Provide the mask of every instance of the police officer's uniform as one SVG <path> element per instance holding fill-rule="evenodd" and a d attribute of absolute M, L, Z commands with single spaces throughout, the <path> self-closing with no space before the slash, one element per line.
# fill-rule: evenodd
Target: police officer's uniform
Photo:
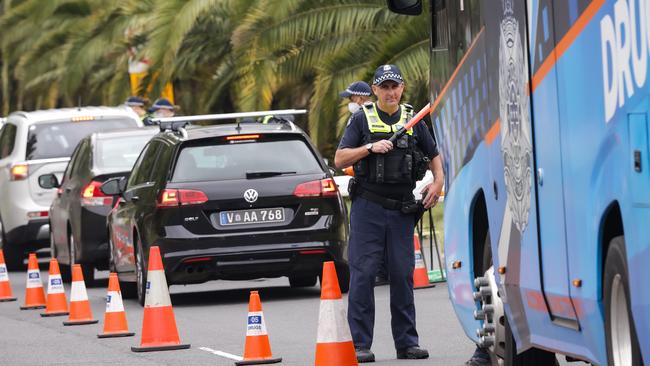
<path fill-rule="evenodd" d="M 395 346 L 398 351 L 418 346 L 418 336 L 415 325 L 415 312 L 413 290 L 414 253 L 413 234 L 418 206 L 413 205 L 413 190 L 416 182 L 428 167 L 428 161 L 438 155 L 436 144 L 426 125 L 421 123 L 417 125 L 394 144 L 393 150 L 386 154 L 371 154 L 354 165 L 355 175 L 352 191 L 351 226 L 349 241 L 350 282 L 348 318 L 355 347 L 369 350 L 372 344 L 374 323 L 374 282 L 378 267 L 386 249 L 390 279 L 391 323 Z M 389 115 L 378 109 L 374 103 L 366 103 L 363 108 L 352 115 L 338 148 L 355 148 L 388 138 L 411 118 L 413 108 L 403 104 L 395 114 Z"/>

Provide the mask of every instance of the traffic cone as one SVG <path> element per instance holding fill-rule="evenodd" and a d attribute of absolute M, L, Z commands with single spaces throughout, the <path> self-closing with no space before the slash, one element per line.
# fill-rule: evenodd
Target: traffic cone
<path fill-rule="evenodd" d="M 41 309 L 45 308 L 46 302 L 42 282 L 40 275 L 40 271 L 37 258 L 35 253 L 29 253 L 28 266 L 26 280 L 25 301 L 24 306 L 19 307 L 22 310 L 26 310 Z"/>
<path fill-rule="evenodd" d="M 142 352 L 185 349 L 190 348 L 190 344 L 181 344 L 176 324 L 159 248 L 158 246 L 152 246 L 150 249 L 149 257 L 143 321 L 141 341 L 140 347 L 131 347 L 132 352 Z"/>
<path fill-rule="evenodd" d="M 4 258 L 3 252 L 0 248 L 0 302 L 16 301 L 16 297 L 13 297 L 13 295 L 11 287 L 7 269 Z"/>
<path fill-rule="evenodd" d="M 50 261 L 48 281 L 47 301 L 45 313 L 39 314 L 43 317 L 65 316 L 69 314 L 62 278 L 60 272 L 58 261 L 54 257 Z"/>
<path fill-rule="evenodd" d="M 334 263 L 330 261 L 323 264 L 323 271 L 321 285 L 321 299 L 315 361 L 315 366 L 329 366 L 333 365 L 342 366 L 358 366 L 355 350 L 348 323 L 345 305 L 342 298 Z"/>
<path fill-rule="evenodd" d="M 104 320 L 104 329 L 103 334 L 96 335 L 99 338 L 122 337 L 132 336 L 135 334 L 129 331 L 126 316 L 122 300 L 118 277 L 116 273 L 110 273 L 109 277 L 108 292 L 106 299 L 106 310 Z"/>
<path fill-rule="evenodd" d="M 90 304 L 88 298 L 85 284 L 81 265 L 78 264 L 73 265 L 70 299 L 70 311 L 69 320 L 62 323 L 66 326 L 92 324 L 98 323 L 98 320 L 93 319 Z"/>
<path fill-rule="evenodd" d="M 435 287 L 435 285 L 429 282 L 428 272 L 424 261 L 424 257 L 421 250 L 420 242 L 418 234 L 414 234 L 414 246 L 415 266 L 413 276 L 413 285 L 414 289 L 418 289 Z"/>
<path fill-rule="evenodd" d="M 243 360 L 235 362 L 236 365 L 253 365 L 278 363 L 282 361 L 282 358 L 273 358 L 266 328 L 260 299 L 258 291 L 251 291 L 249 305 L 247 321 L 247 328 L 244 352 Z"/>

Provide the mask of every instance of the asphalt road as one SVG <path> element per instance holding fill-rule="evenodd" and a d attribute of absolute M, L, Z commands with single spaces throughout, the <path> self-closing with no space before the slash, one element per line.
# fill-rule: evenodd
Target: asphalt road
<path fill-rule="evenodd" d="M 61 324 L 67 317 L 43 318 L 38 315 L 42 310 L 22 311 L 18 309 L 24 300 L 25 273 L 13 272 L 9 274 L 17 302 L 0 303 L 0 365 L 113 365 L 117 364 L 142 365 L 233 365 L 235 361 L 216 355 L 213 350 L 241 356 L 244 344 L 249 291 L 259 289 L 273 354 L 283 358 L 283 365 L 313 365 L 319 308 L 320 288 L 291 289 L 286 278 L 239 282 L 215 281 L 200 285 L 171 287 L 171 297 L 182 343 L 191 343 L 191 349 L 140 354 L 131 352 L 129 347 L 139 345 L 143 309 L 133 300 L 125 300 L 125 307 L 131 331 L 135 331 L 137 336 L 128 338 L 98 339 L 95 335 L 102 332 L 107 280 L 107 272 L 98 273 L 97 287 L 87 289 L 94 317 L 100 320 L 100 324 L 66 327 Z M 422 346 L 429 349 L 431 356 L 427 361 L 396 361 L 390 328 L 389 305 L 389 286 L 376 287 L 376 318 L 374 351 L 379 365 L 461 365 L 473 351 L 473 345 L 462 332 L 449 301 L 446 286 L 442 284 L 434 288 L 416 290 L 417 323 Z M 47 280 L 47 272 L 42 271 L 43 281 Z M 66 285 L 68 301 L 70 287 Z M 41 263 L 41 269 L 45 269 L 46 263 Z"/>

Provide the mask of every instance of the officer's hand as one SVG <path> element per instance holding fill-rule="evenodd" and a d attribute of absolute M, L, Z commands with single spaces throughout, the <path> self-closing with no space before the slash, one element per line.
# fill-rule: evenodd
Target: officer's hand
<path fill-rule="evenodd" d="M 442 186 L 438 187 L 438 183 L 434 182 L 427 185 L 422 189 L 421 193 L 423 197 L 423 201 L 422 202 L 425 209 L 429 209 L 437 204 Z"/>
<path fill-rule="evenodd" d="M 371 151 L 374 153 L 383 154 L 387 153 L 393 149 L 393 143 L 388 140 L 381 140 L 374 143 L 373 143 Z"/>

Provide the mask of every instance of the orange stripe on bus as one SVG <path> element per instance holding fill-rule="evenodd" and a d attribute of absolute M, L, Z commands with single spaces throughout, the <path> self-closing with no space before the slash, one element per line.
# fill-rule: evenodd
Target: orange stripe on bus
<path fill-rule="evenodd" d="M 463 57 L 449 79 L 435 100 L 433 104 L 430 109 L 431 112 L 435 111 L 438 105 L 442 100 L 448 89 L 462 67 L 478 42 L 478 40 L 482 35 L 485 29 L 483 26 Z"/>
<path fill-rule="evenodd" d="M 498 117 L 497 119 L 493 124 L 486 134 L 485 136 L 485 140 L 487 145 L 491 145 L 492 143 L 500 133 L 500 120 Z"/>
<path fill-rule="evenodd" d="M 585 10 L 579 17 L 575 23 L 568 31 L 553 50 L 549 56 L 545 60 L 532 78 L 531 91 L 534 91 L 541 83 L 555 65 L 557 61 L 573 43 L 597 13 L 605 2 L 605 0 L 593 0 Z"/>

